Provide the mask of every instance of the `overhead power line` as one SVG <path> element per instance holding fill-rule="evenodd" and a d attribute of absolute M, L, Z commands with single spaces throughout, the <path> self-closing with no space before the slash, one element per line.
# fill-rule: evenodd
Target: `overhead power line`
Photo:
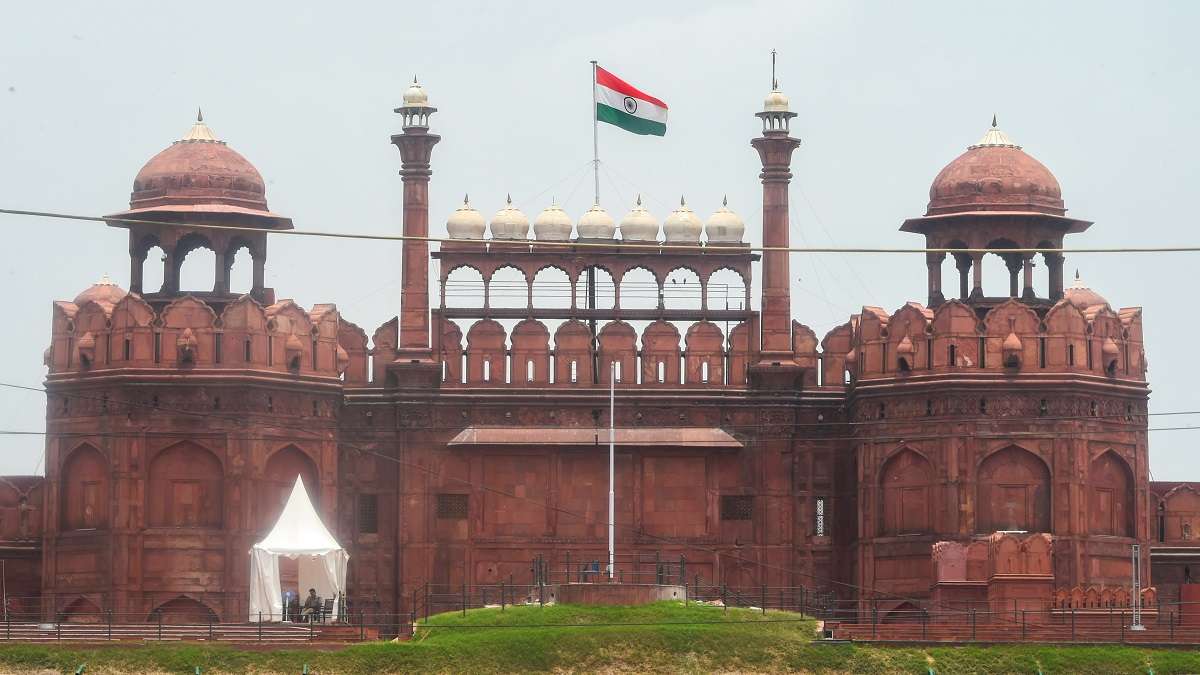
<path fill-rule="evenodd" d="M 542 248 L 564 248 L 573 249 L 588 248 L 613 249 L 616 245 L 623 251 L 639 250 L 693 252 L 701 252 L 712 255 L 727 255 L 745 252 L 778 252 L 820 254 L 858 254 L 977 253 L 1012 254 L 1016 253 L 1037 254 L 1192 253 L 1200 252 L 1200 245 L 1183 246 L 1111 247 L 1050 248 L 945 248 L 909 247 L 819 247 L 815 246 L 787 247 L 748 246 L 735 248 L 723 247 L 707 247 L 699 244 L 627 243 L 620 239 L 609 242 L 593 242 L 525 240 L 457 239 L 450 238 L 337 232 L 313 230 L 268 230 L 252 227 L 185 222 L 159 221 L 13 209 L 0 209 L 0 214 L 93 222 L 180 227 L 215 230 L 267 233 L 283 235 L 381 241 L 420 241 L 434 243 L 492 243 L 510 245 L 532 244 Z"/>

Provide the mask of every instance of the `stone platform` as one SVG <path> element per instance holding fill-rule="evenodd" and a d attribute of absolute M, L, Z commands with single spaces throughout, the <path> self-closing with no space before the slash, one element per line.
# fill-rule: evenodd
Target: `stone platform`
<path fill-rule="evenodd" d="M 577 604 L 586 605 L 638 605 L 667 600 L 685 600 L 687 590 L 681 585 L 610 583 L 600 583 L 575 583 L 548 585 L 544 587 L 544 598 L 547 603 Z"/>

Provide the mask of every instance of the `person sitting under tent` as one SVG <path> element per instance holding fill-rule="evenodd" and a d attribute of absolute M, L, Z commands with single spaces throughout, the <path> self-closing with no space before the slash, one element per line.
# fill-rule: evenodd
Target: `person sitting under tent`
<path fill-rule="evenodd" d="M 316 613 L 321 609 L 321 601 L 314 588 L 310 588 L 308 597 L 305 600 L 301 612 L 302 619 L 312 619 Z"/>

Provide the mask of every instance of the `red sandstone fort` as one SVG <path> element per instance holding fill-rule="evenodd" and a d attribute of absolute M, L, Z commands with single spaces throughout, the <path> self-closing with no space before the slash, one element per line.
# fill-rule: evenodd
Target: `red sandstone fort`
<path fill-rule="evenodd" d="M 531 221 L 510 202 L 489 221 L 467 203 L 447 217 L 449 239 L 430 251 L 428 193 L 436 144 L 427 94 L 414 82 L 399 109 L 403 131 L 391 137 L 403 164 L 403 286 L 399 316 L 368 333 L 329 303 L 303 308 L 263 284 L 269 233 L 292 228 L 291 219 L 268 210 L 263 177 L 201 120 L 138 171 L 128 207 L 109 223 L 129 231 L 128 291 L 106 280 L 52 306 L 44 477 L 0 477 L 0 556 L 5 561 L 10 607 L 50 619 L 106 611 L 143 618 L 161 612 L 239 622 L 246 616 L 250 547 L 272 526 L 297 475 L 302 477 L 327 524 L 349 553 L 349 605 L 407 612 L 413 590 L 425 584 L 526 583 L 542 564 L 561 569 L 570 555 L 603 557 L 606 546 L 608 390 L 614 376 L 618 550 L 686 560 L 688 578 L 731 587 L 800 586 L 846 601 L 871 599 L 882 613 L 941 603 L 1017 601 L 1031 608 L 1087 602 L 1091 596 L 1129 603 L 1132 544 L 1142 544 L 1143 585 L 1171 600 L 1200 553 L 1192 539 L 1200 520 L 1200 491 L 1183 483 L 1151 483 L 1148 478 L 1146 357 L 1140 308 L 1114 308 L 1080 281 L 1065 286 L 1063 256 L 1018 249 L 1055 249 L 1093 223 L 1069 215 L 1056 176 L 995 126 L 933 178 L 926 212 L 901 224 L 931 248 L 1015 250 L 1011 253 L 927 253 L 927 299 L 894 309 L 867 306 L 822 337 L 791 316 L 789 254 L 749 248 L 742 219 L 724 206 L 705 222 L 683 203 L 661 223 L 639 202 L 619 223 L 597 204 L 576 222 L 553 204 Z M 796 148 L 787 98 L 776 89 L 766 99 L 754 148 L 762 159 L 762 242 L 768 248 L 789 246 L 789 167 Z M 212 291 L 180 293 L 179 272 L 186 255 L 201 247 L 216 254 Z M 230 293 L 230 267 L 244 248 L 254 260 L 252 289 Z M 1009 277 L 984 289 L 983 256 L 1000 255 Z M 145 288 L 142 268 L 159 262 L 161 249 L 162 287 Z M 438 288 L 429 289 L 431 259 L 438 261 Z M 753 271 L 758 270 L 761 298 L 750 297 Z M 690 278 L 690 295 L 666 280 Z"/>

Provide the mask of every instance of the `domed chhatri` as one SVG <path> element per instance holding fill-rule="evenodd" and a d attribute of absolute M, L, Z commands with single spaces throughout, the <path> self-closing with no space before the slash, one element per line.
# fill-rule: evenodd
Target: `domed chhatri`
<path fill-rule="evenodd" d="M 534 221 L 533 226 L 534 238 L 540 241 L 569 241 L 572 230 L 572 223 L 568 214 L 552 200 L 552 204 L 542 211 Z"/>
<path fill-rule="evenodd" d="M 672 212 L 663 223 L 663 230 L 666 243 L 698 243 L 703 229 L 703 224 L 699 218 L 686 204 L 685 200 L 681 196 L 680 207 Z"/>
<path fill-rule="evenodd" d="M 1045 166 L 1028 154 L 998 127 L 994 116 L 992 126 L 979 141 L 942 169 L 931 185 L 927 216 L 958 213 L 1003 211 L 1033 212 L 1062 216 L 1066 211 L 1058 181 Z"/>
<path fill-rule="evenodd" d="M 114 305 L 127 295 L 126 291 L 113 282 L 108 275 L 104 274 L 101 279 L 75 297 L 73 304 L 80 306 L 87 302 L 96 302 L 102 304 Z"/>
<path fill-rule="evenodd" d="M 654 217 L 642 204 L 641 194 L 639 194 L 634 207 L 622 220 L 620 224 L 621 237 L 623 241 L 634 242 L 658 242 L 660 227 L 658 222 Z"/>
<path fill-rule="evenodd" d="M 591 208 L 581 216 L 577 226 L 578 237 L 582 239 L 613 239 L 616 231 L 615 221 L 607 211 L 597 204 L 593 204 Z"/>
<path fill-rule="evenodd" d="M 789 98 L 779 89 L 777 81 L 771 92 L 765 97 L 763 110 L 766 112 L 789 112 Z"/>
<path fill-rule="evenodd" d="M 1064 292 L 1064 299 L 1080 310 L 1086 310 L 1091 307 L 1101 305 L 1107 305 L 1108 301 L 1098 293 L 1086 285 L 1081 279 L 1078 270 L 1076 270 L 1074 281 Z"/>
<path fill-rule="evenodd" d="M 244 157 L 217 138 L 203 120 L 202 114 L 198 114 L 196 121 L 186 135 L 150 159 L 135 177 L 130 204 L 131 210 L 176 205 L 217 204 L 263 212 L 267 211 L 264 180 L 256 168 Z"/>
<path fill-rule="evenodd" d="M 470 205 L 468 196 L 465 195 L 462 205 L 451 214 L 447 221 L 446 226 L 449 237 L 453 239 L 483 239 L 486 229 L 486 221 L 482 214 Z"/>
<path fill-rule="evenodd" d="M 519 209 L 512 205 L 511 195 L 506 200 L 506 206 L 495 214 L 490 224 L 491 238 L 498 240 L 527 240 L 529 232 L 529 221 L 526 215 Z"/>
<path fill-rule="evenodd" d="M 705 233 L 708 243 L 727 244 L 741 243 L 745 230 L 745 225 L 742 219 L 734 212 L 727 207 L 728 200 L 726 196 L 723 200 L 721 207 L 711 215 L 705 225 Z"/>

